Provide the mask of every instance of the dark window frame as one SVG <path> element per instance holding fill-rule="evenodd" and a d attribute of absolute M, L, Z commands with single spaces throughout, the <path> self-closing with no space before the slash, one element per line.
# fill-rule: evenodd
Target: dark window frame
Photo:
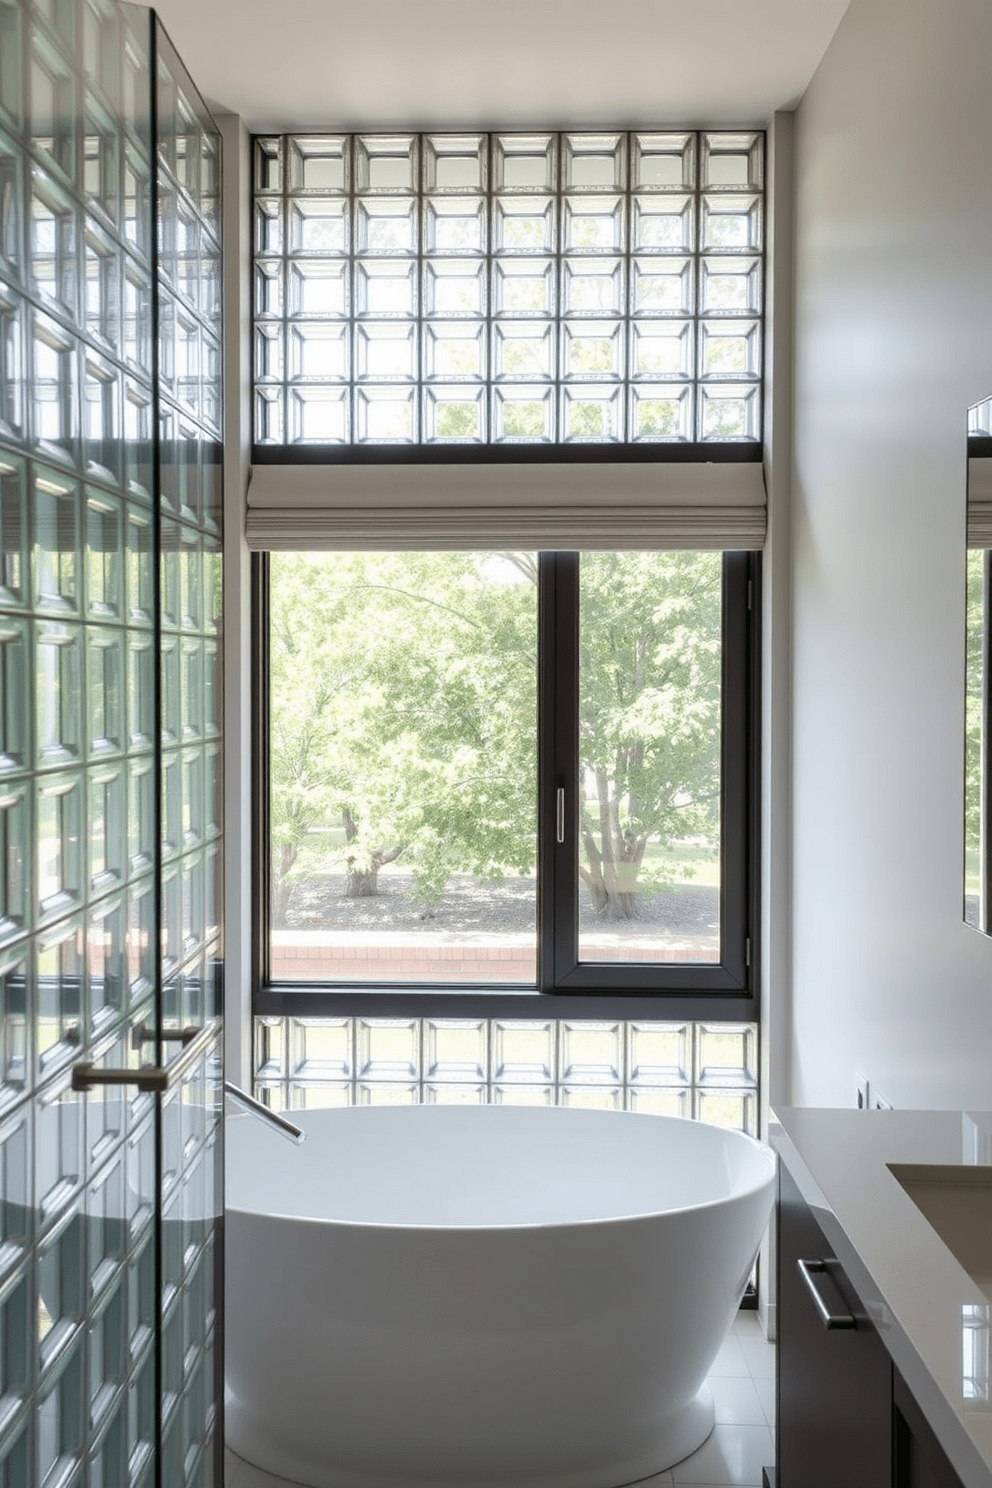
<path fill-rule="evenodd" d="M 575 840 L 558 847 L 555 838 L 556 794 L 560 782 L 571 791 L 576 775 L 578 702 L 575 667 L 578 615 L 578 554 L 541 554 L 542 582 L 539 593 L 538 770 L 538 983 L 534 986 L 271 982 L 269 971 L 268 717 L 269 707 L 268 554 L 252 554 L 252 1009 L 255 1016 L 540 1017 L 597 1020 L 623 1018 L 752 1022 L 758 1013 L 759 833 L 760 553 L 724 554 L 722 653 L 723 683 L 721 877 L 721 963 L 581 964 L 575 958 L 577 878 L 562 862 Z"/>

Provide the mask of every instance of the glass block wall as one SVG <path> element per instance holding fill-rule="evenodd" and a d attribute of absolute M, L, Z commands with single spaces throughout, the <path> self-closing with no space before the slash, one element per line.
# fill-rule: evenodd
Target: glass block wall
<path fill-rule="evenodd" d="M 185 1437 L 169 1483 L 195 1482 L 211 1470 L 214 1308 L 209 1173 L 216 1129 L 209 1050 L 169 1112 L 130 1086 L 75 1093 L 72 1068 L 82 1061 L 130 1067 L 171 1050 L 154 1042 L 166 982 L 173 1019 L 206 1017 L 220 958 L 219 930 L 208 887 L 208 852 L 219 852 L 219 814 L 207 810 L 206 732 L 217 705 L 208 647 L 217 645 L 219 595 L 206 599 L 215 530 L 202 497 L 182 507 L 180 472 L 216 461 L 218 382 L 203 340 L 175 401 L 184 421 L 170 426 L 167 345 L 154 342 L 155 305 L 169 303 L 155 271 L 174 199 L 200 226 L 195 275 L 216 278 L 216 210 L 165 169 L 186 128 L 163 111 L 164 136 L 156 153 L 151 92 L 156 53 L 168 68 L 168 49 L 149 12 L 109 0 L 0 0 L 0 1025 L 0 1481 L 4 1488 L 146 1485 L 156 1480 L 159 1357 L 167 1380 L 179 1344 L 179 1391 L 162 1426 L 183 1417 Z M 163 753 L 158 730 L 161 655 L 174 567 L 182 578 L 175 634 L 186 664 L 177 740 L 184 769 L 176 852 L 162 848 Z M 161 1223 L 159 1170 L 166 1199 L 184 1191 L 183 1227 Z M 189 304 L 190 279 L 175 291 L 187 318 L 210 320 L 215 308 Z M 156 950 L 161 927 L 167 937 L 163 964 Z M 164 440 L 158 453 L 159 380 Z"/>
<path fill-rule="evenodd" d="M 756 440 L 760 438 L 763 136 L 753 132 L 682 132 L 266 136 L 255 141 L 255 440 L 257 444 L 448 444 Z"/>
<path fill-rule="evenodd" d="M 757 1026 L 753 1024 L 666 1022 L 571 1022 L 564 1020 L 329 1018 L 258 1017 L 255 1021 L 255 1093 L 274 1109 L 296 1109 L 361 1104 L 476 1103 L 569 1105 L 690 1117 L 757 1135 Z"/>

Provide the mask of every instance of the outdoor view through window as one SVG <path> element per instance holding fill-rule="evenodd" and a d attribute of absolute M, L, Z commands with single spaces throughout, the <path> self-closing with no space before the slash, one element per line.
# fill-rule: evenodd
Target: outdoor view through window
<path fill-rule="evenodd" d="M 539 638 L 537 553 L 377 553 L 275 552 L 270 555 L 270 791 L 271 837 L 270 970 L 272 981 L 534 983 L 537 979 L 537 848 L 539 832 L 555 834 L 556 822 L 539 823 L 537 805 Z M 719 552 L 583 553 L 580 564 L 577 831 L 569 832 L 578 897 L 578 958 L 585 963 L 720 962 L 721 563 Z"/>

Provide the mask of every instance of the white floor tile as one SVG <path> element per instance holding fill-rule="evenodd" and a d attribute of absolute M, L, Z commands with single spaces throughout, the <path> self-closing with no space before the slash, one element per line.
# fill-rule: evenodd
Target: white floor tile
<path fill-rule="evenodd" d="M 760 1488 L 763 1467 L 774 1461 L 774 1444 L 771 1430 L 768 1426 L 717 1424 L 708 1439 L 697 1452 L 672 1469 L 675 1485 L 706 1485 L 711 1488 Z"/>
<path fill-rule="evenodd" d="M 734 1321 L 733 1330 L 739 1337 L 754 1337 L 764 1340 L 765 1336 L 756 1310 L 738 1311 Z"/>
<path fill-rule="evenodd" d="M 710 1371 L 710 1378 L 729 1377 L 749 1378 L 751 1372 L 746 1361 L 741 1341 L 735 1333 L 731 1332 L 724 1342 Z"/>
<path fill-rule="evenodd" d="M 775 1423 L 776 1401 L 775 1378 L 758 1378 L 753 1381 L 768 1424 L 774 1428 Z"/>
<path fill-rule="evenodd" d="M 764 1426 L 769 1424 L 754 1382 L 751 1378 L 723 1377 L 710 1376 L 708 1382 L 714 1401 L 716 1422 L 722 1424 L 755 1425 Z"/>
<path fill-rule="evenodd" d="M 776 1354 L 775 1346 L 762 1339 L 740 1338 L 739 1342 L 748 1371 L 753 1378 L 774 1378 Z"/>

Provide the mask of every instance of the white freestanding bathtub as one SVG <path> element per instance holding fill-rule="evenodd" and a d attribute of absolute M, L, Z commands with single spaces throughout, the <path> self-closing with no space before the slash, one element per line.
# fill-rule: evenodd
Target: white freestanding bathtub
<path fill-rule="evenodd" d="M 309 1139 L 297 1148 L 249 1117 L 228 1121 L 226 1253 L 226 1436 L 232 1450 L 268 1471 L 317 1488 L 470 1488 L 615 1488 L 660 1471 L 698 1448 L 713 1426 L 713 1405 L 704 1381 L 741 1299 L 772 1205 L 774 1157 L 746 1136 L 679 1119 L 578 1109 L 428 1106 L 359 1108 L 299 1113 Z"/>

